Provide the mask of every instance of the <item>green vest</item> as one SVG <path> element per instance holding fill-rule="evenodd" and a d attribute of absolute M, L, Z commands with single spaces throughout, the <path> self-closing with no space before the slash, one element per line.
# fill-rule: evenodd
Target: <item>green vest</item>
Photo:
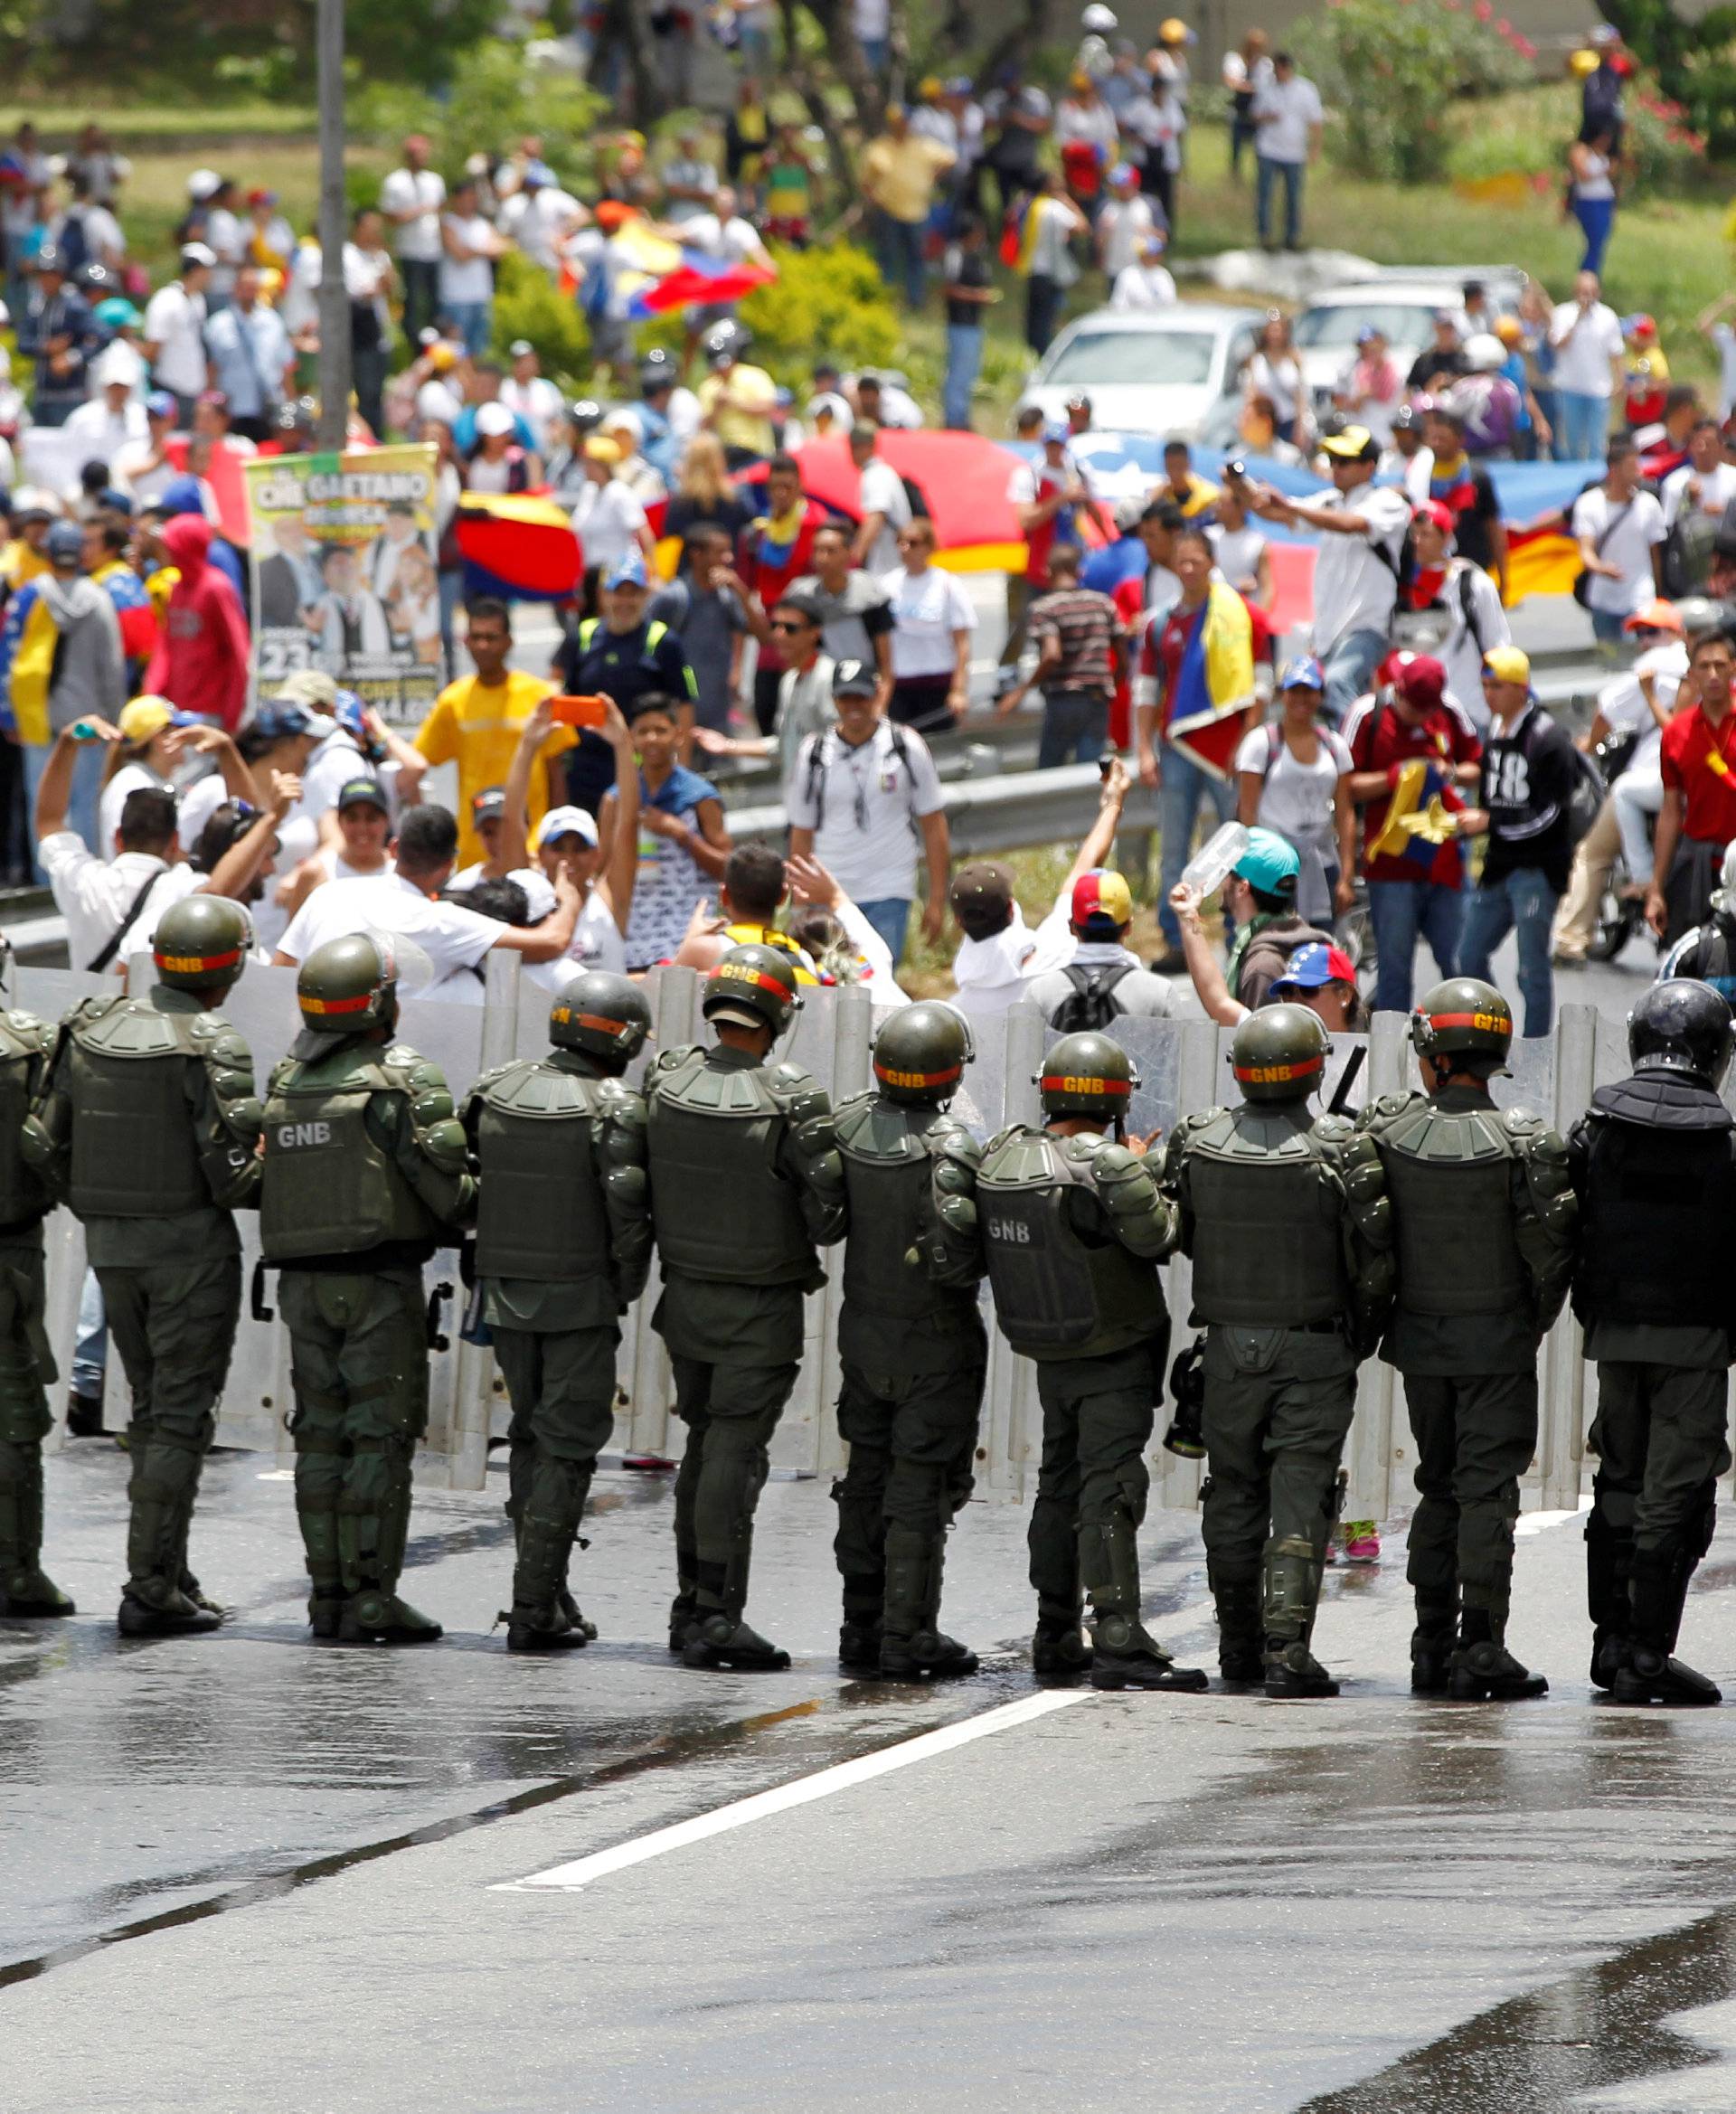
<path fill-rule="evenodd" d="M 43 1182 L 22 1155 L 22 1130 L 52 1041 L 51 1031 L 32 1015 L 17 1011 L 0 1012 L 0 1232 L 18 1232 L 38 1224 L 52 1203 Z"/>
<path fill-rule="evenodd" d="M 408 1046 L 351 1042 L 311 1062 L 287 1058 L 272 1073 L 265 1112 L 265 1151 L 259 1210 L 261 1248 L 267 1262 L 291 1265 L 299 1259 L 363 1253 L 390 1242 L 438 1242 L 443 1230 L 395 1160 L 371 1135 L 365 1115 L 375 1095 L 411 1096 L 410 1075 L 421 1060 Z"/>
<path fill-rule="evenodd" d="M 769 1069 L 712 1062 L 714 1052 L 694 1048 L 663 1053 L 646 1081 L 648 1150 L 656 1246 L 665 1269 L 703 1279 L 769 1286 L 812 1280 L 818 1267 L 795 1184 L 779 1172 L 778 1158 L 788 1120 Z M 779 1066 L 784 1080 L 797 1085 L 805 1078 L 792 1067 Z"/>
<path fill-rule="evenodd" d="M 1493 1107 L 1445 1110 L 1420 1094 L 1383 1099 L 1365 1124 L 1380 1152 L 1396 1223 L 1397 1303 L 1404 1310 L 1425 1317 L 1463 1317 L 1526 1307 L 1531 1300 L 1531 1282 L 1515 1239 L 1512 1179 L 1518 1151 L 1501 1112 Z"/>
<path fill-rule="evenodd" d="M 141 997 L 105 996 L 86 1000 L 67 1019 L 69 1090 L 73 1114 L 69 1203 L 80 1218 L 174 1215 L 208 1206 L 212 1203 L 186 1091 L 187 1066 L 201 1063 L 229 1024 L 217 1015 L 154 1004 L 168 995 L 157 990 Z"/>
<path fill-rule="evenodd" d="M 1195 1321 L 1228 1326 L 1292 1327 L 1338 1317 L 1349 1310 L 1351 1289 L 1343 1251 L 1343 1196 L 1327 1174 L 1326 1156 L 1305 1103 L 1219 1109 L 1189 1119 L 1183 1137 L 1188 1199 L 1193 1219 L 1194 1306 Z"/>
<path fill-rule="evenodd" d="M 1114 1240 L 1099 1205 L 1100 1240 L 1084 1239 L 1075 1222 L 1075 1195 L 1097 1199 L 1092 1161 L 1106 1140 L 1090 1136 L 1064 1138 L 1017 1125 L 991 1141 L 976 1179 L 978 1211 L 999 1326 L 1014 1349 L 1036 1359 L 1099 1356 L 1130 1347 L 1162 1331 L 1168 1317 L 1156 1262 L 1137 1258 Z"/>
<path fill-rule="evenodd" d="M 955 1124 L 939 1109 L 896 1104 L 869 1091 L 844 1103 L 835 1113 L 836 1143 L 843 1162 L 849 1226 L 842 1286 L 846 1302 L 892 1318 L 913 1320 L 977 1305 L 974 1295 L 948 1292 L 934 1283 L 925 1269 L 905 1259 L 928 1227 L 934 1153 Z"/>
<path fill-rule="evenodd" d="M 476 1266 L 481 1275 L 576 1283 L 609 1271 L 609 1235 L 596 1148 L 602 1081 L 554 1058 L 518 1062 L 476 1083 L 481 1104 L 476 1130 L 480 1180 Z"/>

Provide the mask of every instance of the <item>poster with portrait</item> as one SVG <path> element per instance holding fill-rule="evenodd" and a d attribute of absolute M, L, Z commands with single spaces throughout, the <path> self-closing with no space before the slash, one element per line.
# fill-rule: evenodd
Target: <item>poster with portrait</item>
<path fill-rule="evenodd" d="M 333 454 L 261 457 L 245 465 L 253 573 L 253 673 L 256 696 L 264 698 L 297 669 L 320 668 L 379 711 L 388 723 L 410 730 L 421 722 L 443 683 L 434 514 L 435 449 L 418 442 Z"/>

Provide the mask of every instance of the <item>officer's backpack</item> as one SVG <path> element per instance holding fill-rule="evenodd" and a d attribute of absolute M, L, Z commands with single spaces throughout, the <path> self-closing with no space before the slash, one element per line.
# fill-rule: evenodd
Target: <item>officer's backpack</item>
<path fill-rule="evenodd" d="M 1116 987 L 1134 965 L 1124 963 L 1088 968 L 1076 964 L 1063 965 L 1062 971 L 1072 989 L 1050 1015 L 1050 1025 L 1063 1033 L 1106 1030 L 1123 1011 L 1113 997 Z"/>

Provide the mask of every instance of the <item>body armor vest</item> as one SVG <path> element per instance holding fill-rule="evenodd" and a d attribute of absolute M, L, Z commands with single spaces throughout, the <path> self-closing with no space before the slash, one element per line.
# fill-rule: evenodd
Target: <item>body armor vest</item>
<path fill-rule="evenodd" d="M 1574 1284 L 1574 1307 L 1582 1323 L 1726 1327 L 1736 1323 L 1736 1297 L 1731 1286 L 1728 1247 L 1736 1219 L 1736 1159 L 1728 1116 L 1714 1092 L 1678 1080 L 1633 1080 L 1599 1092 L 1585 1123 L 1587 1175 L 1580 1201 L 1580 1260 Z M 1683 1114 L 1703 1118 L 1704 1125 L 1683 1125 Z"/>
<path fill-rule="evenodd" d="M 1084 1239 L 1074 1222 L 1074 1196 L 1097 1197 L 1091 1164 L 1099 1138 L 1064 1139 L 1018 1126 L 992 1143 L 977 1177 L 978 1210 L 999 1326 L 1014 1350 L 1039 1359 L 1102 1355 L 1125 1349 L 1161 1331 L 1168 1317 L 1156 1263 L 1135 1257 L 1105 1231 L 1100 1244 Z"/>
<path fill-rule="evenodd" d="M 926 1227 L 933 1163 L 929 1134 L 949 1127 L 949 1119 L 938 1109 L 893 1104 L 871 1093 L 847 1102 L 835 1115 L 837 1146 L 844 1166 L 850 1229 L 845 1248 L 843 1286 L 845 1300 L 887 1317 L 911 1321 L 960 1305 L 962 1296 L 937 1288 L 924 1269 L 905 1260 Z M 974 1295 L 964 1295 L 961 1302 L 975 1309 Z"/>
<path fill-rule="evenodd" d="M 1494 1107 L 1447 1110 L 1415 1094 L 1397 1113 L 1373 1125 L 1395 1218 L 1399 1307 L 1420 1317 L 1458 1317 L 1502 1312 L 1528 1304 L 1532 1284 L 1514 1237 L 1512 1174 L 1518 1150 Z"/>
<path fill-rule="evenodd" d="M 696 1049 L 660 1062 L 647 1083 L 647 1129 L 656 1240 L 664 1267 L 703 1279 L 770 1286 L 808 1280 L 816 1269 L 816 1250 L 807 1232 L 797 1187 L 778 1172 L 778 1160 L 787 1118 L 762 1068 L 727 1067 L 709 1062 L 709 1052 Z"/>
<path fill-rule="evenodd" d="M 68 1022 L 70 1091 L 74 1118 L 68 1202 L 80 1218 L 173 1215 L 207 1206 L 212 1203 L 186 1093 L 186 1067 L 204 1061 L 206 1050 L 228 1026 L 217 1015 L 160 1009 L 146 998 L 120 998 L 79 1009 Z"/>
<path fill-rule="evenodd" d="M 484 1088 L 477 1133 L 480 1181 L 476 1267 L 482 1275 L 577 1283 L 609 1270 L 609 1236 L 595 1148 L 600 1081 L 546 1058 L 509 1065 Z"/>
<path fill-rule="evenodd" d="M 1344 1316 L 1352 1300 L 1342 1236 L 1344 1205 L 1304 1105 L 1221 1110 L 1186 1137 L 1188 1194 L 1194 1217 L 1194 1302 L 1196 1319 L 1212 1324 L 1269 1327 L 1297 1326 Z"/>
<path fill-rule="evenodd" d="M 301 1259 L 364 1253 L 387 1243 L 437 1242 L 443 1229 L 389 1153 L 372 1136 L 365 1118 L 369 1105 L 376 1094 L 395 1093 L 407 1099 L 409 1072 L 418 1060 L 401 1046 L 384 1052 L 373 1044 L 349 1044 L 315 1061 L 287 1060 L 272 1075 L 265 1113 L 265 1152 L 260 1204 L 260 1241 L 266 1260 L 290 1265 Z"/>
<path fill-rule="evenodd" d="M 29 1110 L 36 1069 L 46 1055 L 44 1025 L 27 1014 L 0 1012 L 0 1232 L 21 1230 L 39 1223 L 52 1205 L 45 1185 L 22 1155 L 22 1128 Z"/>

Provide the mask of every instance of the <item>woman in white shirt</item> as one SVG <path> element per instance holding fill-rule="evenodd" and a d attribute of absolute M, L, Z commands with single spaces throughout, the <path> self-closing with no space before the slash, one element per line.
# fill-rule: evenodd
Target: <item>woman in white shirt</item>
<path fill-rule="evenodd" d="M 1583 233 L 1586 246 L 1580 270 L 1601 273 L 1604 253 L 1613 231 L 1616 201 L 1612 134 L 1602 130 L 1589 141 L 1576 140 L 1569 146 L 1570 183 L 1569 193 L 1571 209 Z"/>
<path fill-rule="evenodd" d="M 618 440 L 592 434 L 583 447 L 585 477 L 571 513 L 571 524 L 580 541 L 587 580 L 602 576 L 614 568 L 637 543 L 650 564 L 656 548 L 643 505 L 616 473 L 623 455 Z"/>
<path fill-rule="evenodd" d="M 1304 448 L 1311 428 L 1311 398 L 1304 370 L 1293 344 L 1289 321 L 1279 310 L 1269 311 L 1252 352 L 1244 365 L 1241 377 L 1244 402 L 1266 397 L 1276 409 L 1276 436 L 1280 441 Z"/>
<path fill-rule="evenodd" d="M 919 516 L 907 524 L 896 539 L 903 562 L 883 579 L 894 621 L 892 646 L 893 684 L 889 716 L 922 732 L 946 731 L 967 712 L 970 646 L 976 618 L 974 607 L 955 576 L 932 566 L 937 540 L 932 521 Z"/>
<path fill-rule="evenodd" d="M 1248 827 L 1259 823 L 1294 845 L 1301 863 L 1296 909 L 1305 920 L 1329 931 L 1334 916 L 1351 908 L 1355 852 L 1355 814 L 1347 791 L 1353 760 L 1341 737 L 1317 719 L 1326 685 L 1319 660 L 1306 656 L 1286 665 L 1279 678 L 1281 718 L 1248 733 L 1236 753 L 1238 817 Z"/>
<path fill-rule="evenodd" d="M 1126 311 L 1145 311 L 1175 305 L 1178 297 L 1175 279 L 1162 261 L 1165 250 L 1165 238 L 1155 231 L 1143 240 L 1137 258 L 1114 277 L 1109 305 L 1112 309 Z"/>
<path fill-rule="evenodd" d="M 1269 540 L 1250 517 L 1234 483 L 1226 482 L 1213 505 L 1218 520 L 1207 529 L 1220 572 L 1249 601 L 1269 612 L 1275 594 Z"/>

